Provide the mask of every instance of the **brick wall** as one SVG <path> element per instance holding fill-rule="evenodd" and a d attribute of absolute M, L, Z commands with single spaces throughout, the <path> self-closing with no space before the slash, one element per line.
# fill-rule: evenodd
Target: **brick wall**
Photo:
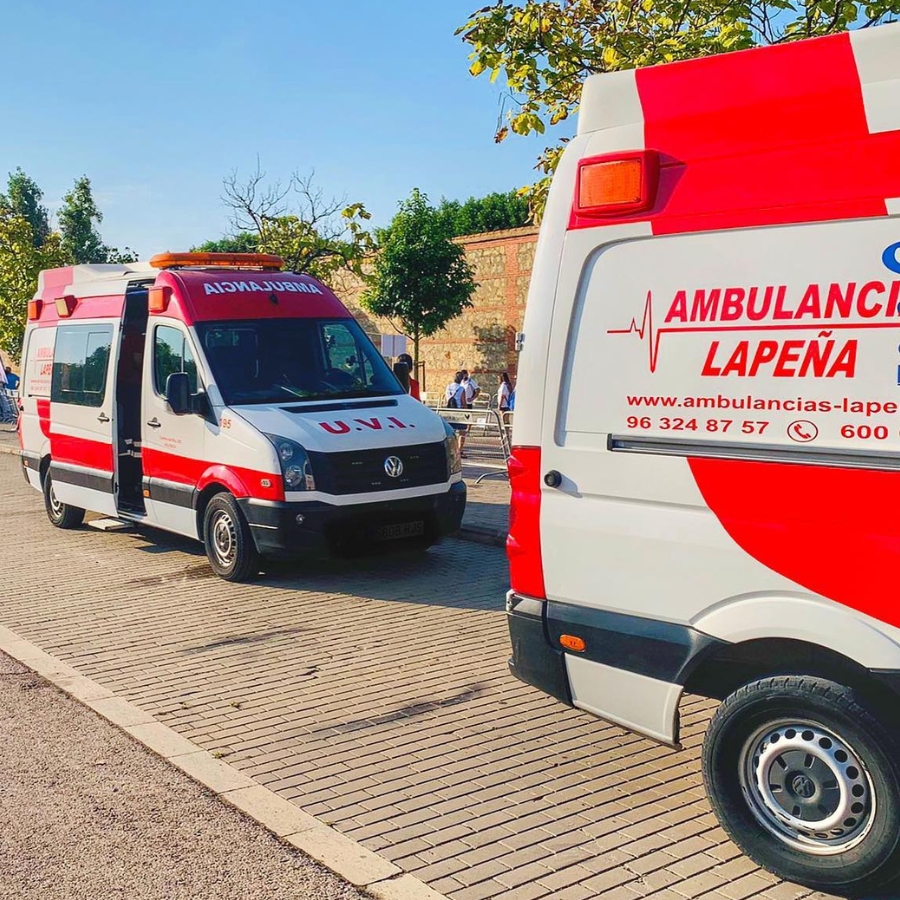
<path fill-rule="evenodd" d="M 521 331 L 525 304 L 537 237 L 537 228 L 527 227 L 505 231 L 467 236 L 459 239 L 474 270 L 477 289 L 473 299 L 473 306 L 431 338 L 423 339 L 420 344 L 420 363 L 424 364 L 424 379 L 428 393 L 442 392 L 457 370 L 465 367 L 475 375 L 483 390 L 496 393 L 499 373 L 506 371 L 514 380 L 516 371 L 515 333 Z M 374 339 L 378 333 L 397 333 L 390 321 L 375 318 L 360 308 L 358 298 L 364 287 L 357 279 L 344 274 L 331 285 Z"/>

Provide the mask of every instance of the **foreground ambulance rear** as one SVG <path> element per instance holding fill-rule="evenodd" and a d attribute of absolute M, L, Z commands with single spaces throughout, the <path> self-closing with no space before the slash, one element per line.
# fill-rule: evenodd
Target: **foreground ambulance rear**
<path fill-rule="evenodd" d="M 578 127 L 554 179 L 541 231 L 526 314 L 510 475 L 513 494 L 509 549 L 512 588 L 507 600 L 515 675 L 565 702 L 677 747 L 679 702 L 685 690 L 723 700 L 704 737 L 703 772 L 711 803 L 727 832 L 755 861 L 788 879 L 850 894 L 883 886 L 900 872 L 900 614 L 895 585 L 900 556 L 900 24 L 811 41 L 588 79 Z"/>

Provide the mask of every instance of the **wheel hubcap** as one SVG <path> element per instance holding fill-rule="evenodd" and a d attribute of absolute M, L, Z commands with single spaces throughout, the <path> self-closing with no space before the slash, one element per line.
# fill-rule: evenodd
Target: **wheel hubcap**
<path fill-rule="evenodd" d="M 870 779 L 858 756 L 845 740 L 816 724 L 807 722 L 785 722 L 771 725 L 756 732 L 743 747 L 740 768 L 741 785 L 745 797 L 755 817 L 766 830 L 790 846 L 814 855 L 830 855 L 844 852 L 859 843 L 870 830 L 875 808 L 875 798 Z"/>
<path fill-rule="evenodd" d="M 234 562 L 237 546 L 237 537 L 235 524 L 232 518 L 227 512 L 217 511 L 213 516 L 211 532 L 212 536 L 212 548 L 217 561 L 224 567 L 228 567 Z"/>
<path fill-rule="evenodd" d="M 52 484 L 50 485 L 49 492 L 49 502 L 52 515 L 56 518 L 61 518 L 63 511 L 63 505 L 56 497 Z"/>

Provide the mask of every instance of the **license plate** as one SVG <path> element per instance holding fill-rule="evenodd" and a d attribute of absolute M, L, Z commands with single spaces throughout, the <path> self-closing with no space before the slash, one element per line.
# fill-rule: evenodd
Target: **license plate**
<path fill-rule="evenodd" d="M 385 541 L 401 539 L 424 535 L 424 521 L 416 521 L 414 522 L 402 523 L 379 526 L 374 529 L 374 539 L 377 541 Z"/>

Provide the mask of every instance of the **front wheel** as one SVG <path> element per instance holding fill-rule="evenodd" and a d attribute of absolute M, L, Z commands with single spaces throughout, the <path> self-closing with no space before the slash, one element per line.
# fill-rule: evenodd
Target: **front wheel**
<path fill-rule="evenodd" d="M 880 722 L 855 690 L 825 679 L 802 676 L 777 676 L 747 684 L 726 699 L 711 722 L 703 746 L 703 777 L 716 815 L 733 840 L 754 861 L 783 878 L 819 889 L 855 894 L 884 886 L 900 873 L 900 762 L 895 734 Z"/>
<path fill-rule="evenodd" d="M 56 527 L 67 530 L 77 528 L 82 524 L 86 510 L 60 502 L 57 498 L 54 490 L 52 478 L 48 470 L 44 479 L 43 490 L 46 512 L 51 523 Z"/>
<path fill-rule="evenodd" d="M 259 555 L 247 522 L 232 494 L 223 492 L 215 495 L 205 509 L 203 536 L 208 560 L 214 572 L 225 580 L 235 582 L 246 581 L 259 571 Z"/>

